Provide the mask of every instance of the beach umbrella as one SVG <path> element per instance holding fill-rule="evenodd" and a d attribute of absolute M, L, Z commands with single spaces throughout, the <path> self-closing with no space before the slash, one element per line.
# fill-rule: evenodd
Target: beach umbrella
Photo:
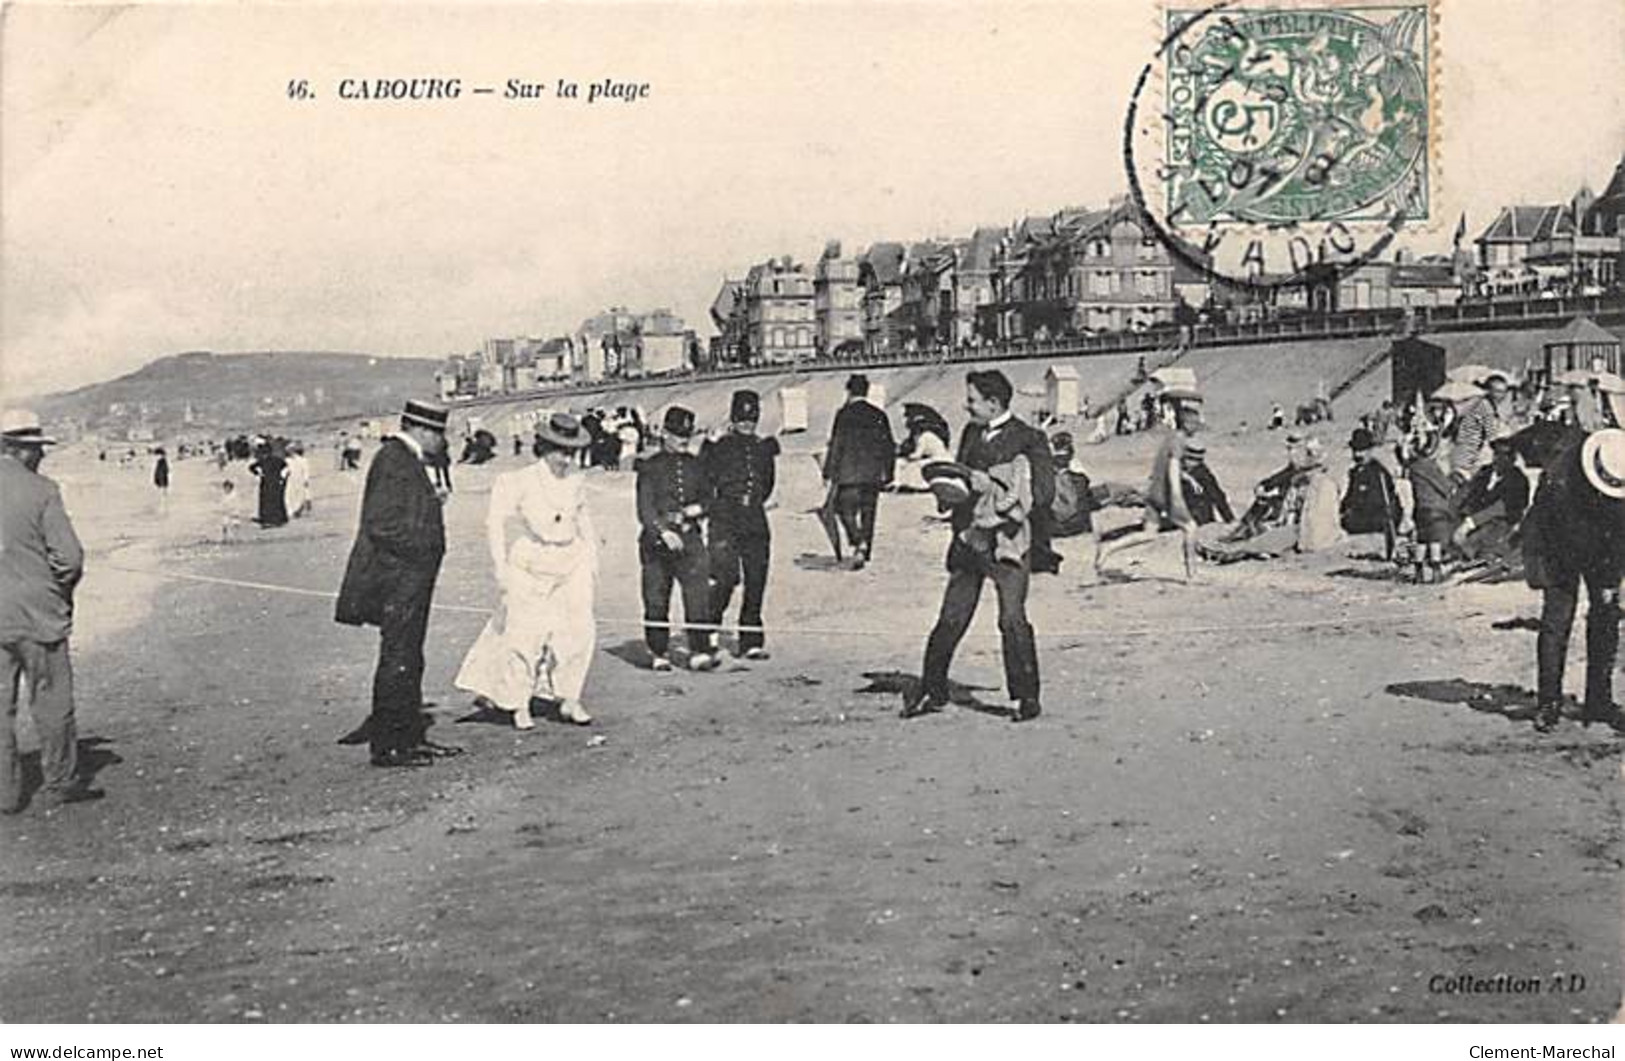
<path fill-rule="evenodd" d="M 1466 364 L 1450 369 L 1447 373 L 1447 380 L 1476 385 L 1490 375 L 1498 373 L 1504 376 L 1509 375 L 1503 370 L 1498 370 L 1482 364 Z"/>
<path fill-rule="evenodd" d="M 1475 385 L 1457 380 L 1449 380 L 1434 391 L 1430 397 L 1432 400 L 1453 402 L 1458 403 L 1482 396 L 1483 391 Z"/>
<path fill-rule="evenodd" d="M 820 524 L 825 532 L 837 561 L 843 560 L 840 525 L 836 509 L 836 498 L 839 487 L 833 481 L 828 486 L 824 500 L 817 512 Z"/>

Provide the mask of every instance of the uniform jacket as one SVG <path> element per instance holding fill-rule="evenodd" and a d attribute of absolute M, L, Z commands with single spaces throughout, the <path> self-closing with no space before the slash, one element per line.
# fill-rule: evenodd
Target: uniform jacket
<path fill-rule="evenodd" d="M 387 602 L 413 599 L 432 590 L 446 549 L 442 507 L 424 464 L 407 444 L 392 436 L 381 445 L 369 468 L 363 496 L 359 530 L 349 558 L 335 612 L 336 621 L 350 625 L 380 625 Z"/>
<path fill-rule="evenodd" d="M 50 645 L 66 638 L 71 630 L 73 591 L 83 572 L 84 552 L 66 513 L 58 486 L 14 459 L 0 455 L 0 643 L 27 640 Z"/>
<path fill-rule="evenodd" d="M 661 452 L 639 462 L 636 483 L 637 517 L 646 538 L 657 538 L 662 531 L 675 530 L 691 541 L 701 537 L 701 517 L 685 515 L 684 510 L 696 504 L 703 509 L 710 502 L 712 493 L 705 467 L 699 458 L 687 452 Z"/>
<path fill-rule="evenodd" d="M 845 404 L 836 414 L 823 469 L 824 479 L 838 486 L 857 485 L 882 485 L 893 481 L 896 445 L 887 413 L 865 400 L 854 400 Z"/>
<path fill-rule="evenodd" d="M 768 528 L 764 504 L 773 492 L 776 482 L 776 458 L 780 451 L 778 439 L 731 433 L 703 446 L 701 460 L 711 492 L 708 508 L 712 533 L 766 535 Z"/>

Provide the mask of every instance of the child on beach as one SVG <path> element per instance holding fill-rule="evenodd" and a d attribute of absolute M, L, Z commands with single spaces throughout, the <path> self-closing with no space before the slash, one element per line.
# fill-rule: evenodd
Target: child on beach
<path fill-rule="evenodd" d="M 1439 435 L 1429 432 L 1419 439 L 1406 464 L 1405 475 L 1411 484 L 1414 508 L 1413 522 L 1416 547 L 1413 553 L 1413 572 L 1416 583 L 1433 584 L 1439 578 L 1444 546 L 1452 537 L 1454 526 L 1451 504 L 1454 487 L 1447 468 L 1440 460 Z"/>
<path fill-rule="evenodd" d="M 235 541 L 241 521 L 240 505 L 234 481 L 230 479 L 223 479 L 220 484 L 220 498 L 219 503 L 221 523 L 221 544 L 228 544 Z"/>

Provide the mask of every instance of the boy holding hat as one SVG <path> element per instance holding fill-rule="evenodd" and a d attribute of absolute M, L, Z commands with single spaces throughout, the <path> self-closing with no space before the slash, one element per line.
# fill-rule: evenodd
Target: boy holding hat
<path fill-rule="evenodd" d="M 709 564 L 703 525 L 711 490 L 703 463 L 688 448 L 695 429 L 694 413 L 680 406 L 670 406 L 663 417 L 662 451 L 638 463 L 636 486 L 637 511 L 640 525 L 639 550 L 646 639 L 656 671 L 669 671 L 669 613 L 673 582 L 681 586 L 692 670 L 711 670 L 717 661 L 710 651 L 711 634 L 693 624 L 709 624 L 712 613 Z"/>
<path fill-rule="evenodd" d="M 72 626 L 73 592 L 82 574 L 84 553 L 64 508 L 58 485 L 37 472 L 46 448 L 56 440 L 45 435 L 36 415 L 24 409 L 0 412 L 0 681 L 4 682 L 5 718 L 0 721 L 0 813 L 15 813 L 24 805 L 23 778 L 15 728 L 21 682 L 26 679 L 32 692 L 31 709 L 41 745 L 41 764 L 44 780 L 41 802 L 52 807 L 100 795 L 81 786 L 77 776 L 77 743 L 68 641 Z"/>
<path fill-rule="evenodd" d="M 455 752 L 426 740 L 427 721 L 422 714 L 423 649 L 433 593 L 445 551 L 442 499 L 431 480 L 428 466 L 446 451 L 447 408 L 429 402 L 407 400 L 397 433 L 385 439 L 368 468 L 357 535 L 348 561 L 335 610 L 335 621 L 348 625 L 374 625 L 380 629 L 379 656 L 372 689 L 372 710 L 365 724 L 340 743 L 369 742 L 372 765 L 382 767 L 428 766 L 436 755 Z"/>
<path fill-rule="evenodd" d="M 709 506 L 709 559 L 712 584 L 712 619 L 720 624 L 737 586 L 743 581 L 739 645 L 746 659 L 766 659 L 765 636 L 762 630 L 762 608 L 769 568 L 771 536 L 765 508 L 776 483 L 776 458 L 781 450 L 777 439 L 759 437 L 760 397 L 754 390 L 738 390 L 732 395 L 729 432 L 702 447 L 701 459 L 711 491 Z"/>

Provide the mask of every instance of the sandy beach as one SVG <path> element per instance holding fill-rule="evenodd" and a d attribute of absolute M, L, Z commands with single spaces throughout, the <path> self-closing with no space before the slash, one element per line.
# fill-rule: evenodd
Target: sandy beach
<path fill-rule="evenodd" d="M 1046 714 L 1030 726 L 1008 723 L 991 598 L 955 660 L 960 704 L 916 722 L 896 718 L 940 597 L 945 533 L 925 496 L 884 497 L 875 563 L 861 573 L 834 569 L 814 517 L 819 487 L 804 435 L 784 457 L 767 610 L 771 658 L 706 674 L 653 674 L 641 645 L 630 475 L 592 473 L 592 505 L 604 541 L 599 651 L 586 694 L 594 728 L 544 724 L 528 734 L 481 719 L 449 682 L 494 596 L 482 525 L 490 479 L 517 459 L 457 471 L 425 680 L 439 740 L 469 749 L 424 771 L 371 770 L 363 750 L 333 743 L 365 714 L 377 634 L 333 624 L 330 604 L 353 533 L 361 478 L 317 459 L 313 515 L 218 546 L 214 465 L 178 461 L 169 513 L 158 516 L 147 469 L 122 469 L 67 450 L 48 463 L 91 550 L 75 642 L 82 756 L 105 800 L 0 820 L 1 1018 L 7 1021 L 1607 1021 L 1620 1005 L 1620 738 L 1571 721 L 1548 737 L 1501 712 L 1533 701 L 1533 630 L 1538 598 L 1520 584 L 1418 588 L 1387 579 L 1351 545 L 1311 558 L 1204 568 L 1197 586 L 1179 584 L 1173 541 L 1121 556 L 1099 584 L 1074 541 L 1061 575 L 1034 582 Z M 1279 442 L 1256 434 L 1215 438 L 1211 459 L 1235 499 L 1279 460 Z M 1143 477 L 1145 441 L 1085 451 L 1096 478 Z M 1492 985 L 1464 994 L 1462 976 Z"/>

